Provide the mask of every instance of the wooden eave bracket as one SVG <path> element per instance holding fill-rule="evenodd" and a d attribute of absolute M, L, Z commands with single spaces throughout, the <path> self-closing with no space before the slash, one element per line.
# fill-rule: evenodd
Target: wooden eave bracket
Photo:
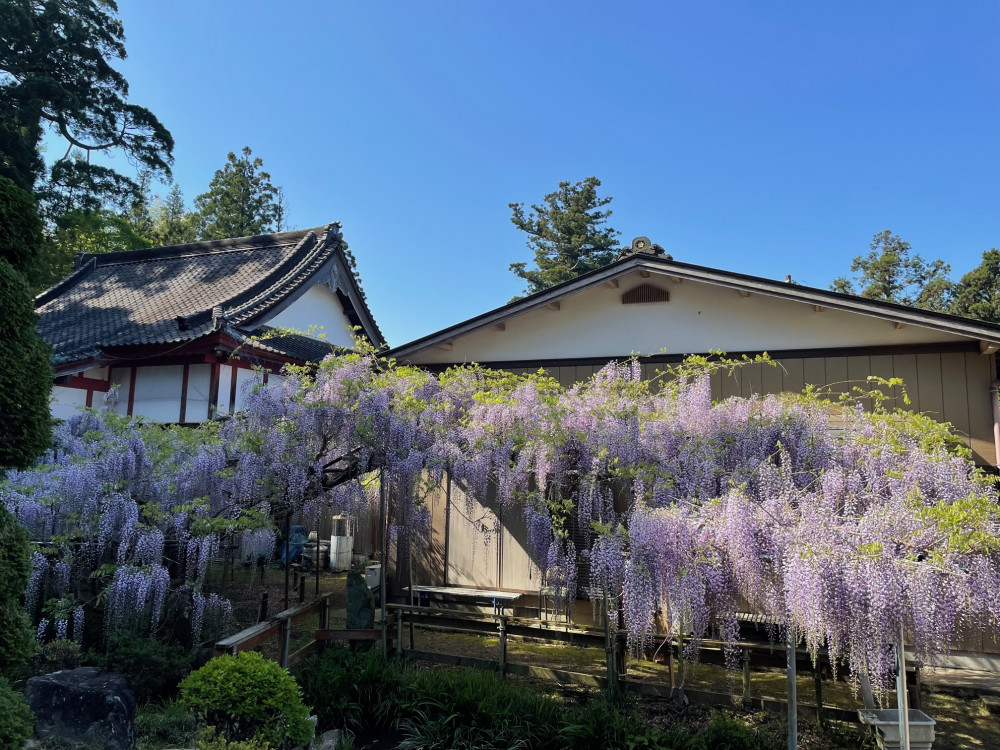
<path fill-rule="evenodd" d="M 894 324 L 894 328 L 897 330 L 901 330 L 905 327 L 905 323 L 904 323 L 900 321 L 896 321 Z"/>
<path fill-rule="evenodd" d="M 994 342 L 982 340 L 979 342 L 980 346 L 980 350 L 981 354 L 994 354 L 1000 351 L 1000 342 Z"/>
<path fill-rule="evenodd" d="M 619 283 L 618 279 L 610 279 L 605 282 L 606 286 L 612 289 L 616 289 L 619 288 Z"/>
<path fill-rule="evenodd" d="M 439 343 L 436 348 L 446 351 L 453 351 L 453 342 L 449 341 Z"/>
<path fill-rule="evenodd" d="M 499 331 L 501 332 L 506 330 L 506 326 L 505 323 L 501 322 L 493 325 L 494 330 Z"/>
<path fill-rule="evenodd" d="M 677 276 L 670 276 L 668 277 L 673 283 L 677 284 L 681 284 L 682 282 L 682 278 Z"/>
<path fill-rule="evenodd" d="M 741 289 L 737 291 L 739 291 L 739 295 L 743 298 L 748 298 L 752 295 L 751 294 L 750 292 L 746 290 Z"/>
<path fill-rule="evenodd" d="M 648 278 L 651 276 L 651 272 L 647 270 L 643 269 L 639 269 L 639 274 L 641 278 Z"/>
<path fill-rule="evenodd" d="M 814 305 L 814 311 L 818 313 L 823 312 L 825 308 L 823 306 L 819 305 Z"/>
<path fill-rule="evenodd" d="M 552 310 L 559 311 L 561 308 L 561 303 L 557 301 L 555 302 L 551 302 L 547 304 L 547 307 Z"/>

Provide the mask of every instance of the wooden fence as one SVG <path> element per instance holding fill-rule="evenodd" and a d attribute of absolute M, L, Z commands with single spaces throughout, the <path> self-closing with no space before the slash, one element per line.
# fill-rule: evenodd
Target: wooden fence
<path fill-rule="evenodd" d="M 320 650 L 322 643 L 311 638 L 309 643 L 293 652 L 291 650 L 291 627 L 319 614 L 319 628 L 326 630 L 329 626 L 331 603 L 334 593 L 329 593 L 311 602 L 299 604 L 264 620 L 238 633 L 216 643 L 214 649 L 214 655 L 232 654 L 255 649 L 262 644 L 278 638 L 278 661 L 281 666 L 287 668 Z"/>

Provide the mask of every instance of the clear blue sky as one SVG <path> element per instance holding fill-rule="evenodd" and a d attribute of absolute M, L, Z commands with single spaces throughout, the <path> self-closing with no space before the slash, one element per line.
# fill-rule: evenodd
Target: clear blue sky
<path fill-rule="evenodd" d="M 134 102 L 152 109 L 177 139 L 175 177 L 191 202 L 231 152 L 249 144 L 289 199 L 291 226 L 302 228 L 339 220 L 357 260 L 372 309 L 393 346 L 505 303 L 524 286 L 507 265 L 532 256 L 509 219 L 508 202 L 538 202 L 562 180 L 601 179 L 623 241 L 646 234 L 679 260 L 825 287 L 863 252 L 874 233 L 890 227 L 926 258 L 944 257 L 957 279 L 1000 241 L 1000 5 L 993 0 L 942 2 L 586 2 L 578 1 L 270 2 L 179 0 L 121 3 L 129 56 L 123 66 Z"/>

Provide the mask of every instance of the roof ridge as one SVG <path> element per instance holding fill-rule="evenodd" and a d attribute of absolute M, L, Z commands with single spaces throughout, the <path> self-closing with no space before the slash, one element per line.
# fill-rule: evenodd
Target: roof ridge
<path fill-rule="evenodd" d="M 98 267 L 135 263 L 150 260 L 175 257 L 179 258 L 251 249 L 259 247 L 272 247 L 278 245 L 299 243 L 311 233 L 319 236 L 330 232 L 338 224 L 334 223 L 306 229 L 233 238 L 201 241 L 181 244 L 99 254 L 89 253 L 81 253 L 74 264 L 80 265 L 94 259 Z"/>

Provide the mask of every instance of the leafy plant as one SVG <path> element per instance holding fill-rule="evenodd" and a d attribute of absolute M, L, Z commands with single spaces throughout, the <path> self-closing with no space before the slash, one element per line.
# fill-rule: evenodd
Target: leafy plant
<path fill-rule="evenodd" d="M 162 701 L 176 696 L 181 678 L 190 671 L 191 663 L 187 652 L 180 646 L 167 644 L 157 639 L 126 636 L 117 639 L 107 653 L 91 652 L 89 660 L 104 669 L 126 675 L 140 705 L 150 701 Z"/>
<path fill-rule="evenodd" d="M 168 701 L 161 704 L 152 704 L 140 705 L 136 713 L 135 722 L 136 735 L 141 744 L 171 747 L 190 747 L 199 734 L 197 719 L 191 711 L 177 701 Z"/>
<path fill-rule="evenodd" d="M 197 750 L 272 750 L 272 745 L 265 740 L 257 739 L 242 741 L 229 741 L 224 737 L 218 735 L 214 727 L 208 727 L 199 737 L 196 744 Z"/>
<path fill-rule="evenodd" d="M 279 747 L 310 742 L 314 729 L 308 719 L 309 711 L 303 702 L 300 688 L 286 670 L 255 652 L 243 652 L 235 656 L 226 655 L 213 659 L 203 667 L 191 673 L 181 684 L 181 703 L 195 710 L 210 726 L 219 728 L 227 740 L 265 740 Z"/>
<path fill-rule="evenodd" d="M 33 716 L 22 695 L 11 688 L 5 679 L 0 678 L 0 747 L 7 748 L 21 748 L 33 733 Z"/>

